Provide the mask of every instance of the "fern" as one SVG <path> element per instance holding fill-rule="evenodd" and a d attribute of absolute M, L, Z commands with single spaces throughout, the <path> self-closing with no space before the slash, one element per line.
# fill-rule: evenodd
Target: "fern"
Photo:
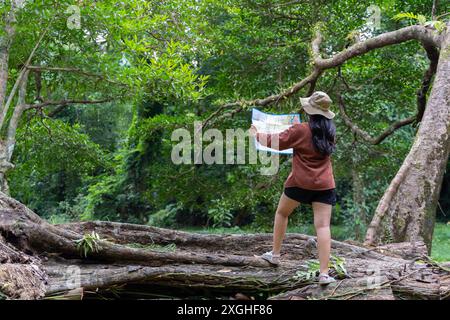
<path fill-rule="evenodd" d="M 417 21 L 419 24 L 424 25 L 427 21 L 426 17 L 424 15 L 420 14 L 416 15 L 416 14 L 409 12 L 405 12 L 407 13 L 401 13 L 397 14 L 392 18 L 397 21 L 405 20 L 405 19 Z"/>
<path fill-rule="evenodd" d="M 427 20 L 426 16 L 419 14 L 417 15 L 410 12 L 406 12 L 408 13 L 400 13 L 395 15 L 392 19 L 398 21 L 405 20 L 405 19 L 417 21 L 420 25 L 430 26 L 435 28 L 438 32 L 438 33 L 442 33 L 446 28 L 446 23 L 438 20 L 428 21 Z"/>
<path fill-rule="evenodd" d="M 405 12 L 407 13 L 401 13 L 397 14 L 392 18 L 397 21 L 398 21 L 406 19 L 414 20 L 418 20 L 418 15 L 416 15 L 410 12 Z"/>
<path fill-rule="evenodd" d="M 433 25 L 436 30 L 440 33 L 441 33 L 445 30 L 446 26 L 446 24 L 442 21 L 434 21 L 434 24 Z"/>
<path fill-rule="evenodd" d="M 74 240 L 75 244 L 76 242 L 77 247 L 80 252 L 81 256 L 84 256 L 86 259 L 88 255 L 89 254 L 93 252 L 98 252 L 100 251 L 100 247 L 99 242 L 103 240 L 103 239 L 99 238 L 101 237 L 94 231 L 93 230 L 91 234 L 85 234 L 82 239 Z"/>
<path fill-rule="evenodd" d="M 293 278 L 296 280 L 306 281 L 313 280 L 317 274 L 320 270 L 320 266 L 319 261 L 315 260 L 311 260 L 307 261 L 307 271 L 297 271 L 296 275 Z"/>
<path fill-rule="evenodd" d="M 418 20 L 419 24 L 424 25 L 427 21 L 426 17 L 423 15 L 419 14 L 417 17 L 417 22 Z"/>
<path fill-rule="evenodd" d="M 308 281 L 313 280 L 320 270 L 320 265 L 319 261 L 314 259 L 315 260 L 307 260 L 307 271 L 297 271 L 295 276 L 293 277 L 295 280 Z M 344 278 L 348 276 L 347 271 L 345 267 L 345 260 L 346 259 L 332 255 L 329 264 L 329 268 L 334 270 L 337 274 L 339 278 Z"/>
<path fill-rule="evenodd" d="M 347 271 L 345 267 L 345 259 L 340 257 L 334 256 L 332 256 L 331 259 L 330 264 L 330 268 L 333 268 L 337 273 L 339 277 L 346 277 L 347 275 Z"/>

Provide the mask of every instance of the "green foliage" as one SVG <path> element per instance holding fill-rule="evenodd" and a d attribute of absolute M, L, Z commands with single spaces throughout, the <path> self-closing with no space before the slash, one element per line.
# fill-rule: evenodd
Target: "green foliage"
<path fill-rule="evenodd" d="M 347 271 L 345 267 L 345 258 L 341 257 L 335 256 L 332 255 L 329 267 L 335 270 L 339 277 L 346 277 L 347 275 Z"/>
<path fill-rule="evenodd" d="M 100 241 L 105 241 L 94 231 L 92 231 L 91 234 L 85 234 L 82 239 L 74 240 L 74 241 L 82 257 L 87 258 L 88 254 L 95 253 L 99 252 L 101 250 Z"/>
<path fill-rule="evenodd" d="M 431 257 L 437 261 L 442 262 L 446 261 L 450 261 L 450 247 L 449 243 L 450 235 L 450 224 L 441 223 L 437 223 L 434 230 L 434 235 L 433 239 Z"/>
<path fill-rule="evenodd" d="M 230 227 L 232 222 L 233 214 L 231 211 L 233 207 L 229 202 L 221 200 L 212 200 L 212 207 L 209 207 L 207 213 L 208 219 L 212 220 L 212 227 Z"/>
<path fill-rule="evenodd" d="M 294 277 L 295 280 L 307 281 L 311 281 L 315 279 L 315 277 L 319 274 L 320 270 L 320 264 L 318 260 L 312 259 L 314 260 L 306 260 L 306 271 L 298 271 Z M 334 256 L 332 254 L 329 264 L 329 268 L 335 271 L 339 278 L 343 278 L 347 277 L 347 271 L 345 267 L 345 259 L 340 257 Z"/>
<path fill-rule="evenodd" d="M 408 12 L 404 13 L 401 13 L 397 14 L 392 18 L 397 21 L 408 19 L 409 20 L 414 20 L 418 22 L 418 23 L 422 25 L 425 24 L 426 20 L 426 18 L 424 15 L 418 14 L 418 15 Z"/>
<path fill-rule="evenodd" d="M 364 203 L 355 203 L 352 198 L 348 198 L 352 195 L 350 193 L 343 198 L 341 202 L 346 208 L 340 218 L 341 223 L 343 222 L 346 231 L 345 232 L 347 239 L 353 239 L 358 241 L 362 241 L 364 239 L 368 217 L 366 216 L 368 212 L 371 212 L 371 208 Z"/>
<path fill-rule="evenodd" d="M 39 119 L 35 118 L 18 130 L 17 137 L 16 151 L 13 160 L 17 167 L 9 175 L 10 187 L 12 196 L 27 204 L 32 209 L 46 217 L 58 214 L 62 214 L 72 218 L 77 218 L 79 212 L 76 204 L 79 200 L 79 194 L 84 184 L 89 180 L 92 175 L 108 166 L 109 161 L 100 146 L 92 142 L 89 136 L 82 132 L 82 127 L 78 124 L 71 125 L 58 120 Z"/>
<path fill-rule="evenodd" d="M 438 32 L 441 33 L 447 28 L 447 26 L 445 22 L 441 21 L 433 21 L 433 25 Z"/>
<path fill-rule="evenodd" d="M 165 227 L 172 227 L 176 225 L 176 217 L 177 211 L 181 209 L 181 206 L 177 204 L 168 204 L 166 207 L 150 215 L 148 224 L 152 226 Z"/>
<path fill-rule="evenodd" d="M 314 280 L 320 270 L 320 265 L 318 260 L 308 260 L 306 266 L 307 270 L 305 271 L 297 271 L 296 275 L 294 277 L 295 280 L 299 280 L 308 281 Z"/>
<path fill-rule="evenodd" d="M 427 19 L 424 15 L 420 14 L 414 14 L 409 12 L 406 13 L 401 13 L 397 14 L 392 18 L 396 21 L 407 20 L 417 21 L 420 25 L 430 25 L 434 27 L 438 32 L 438 33 L 442 33 L 446 28 L 446 23 L 443 21 L 427 21 Z"/>

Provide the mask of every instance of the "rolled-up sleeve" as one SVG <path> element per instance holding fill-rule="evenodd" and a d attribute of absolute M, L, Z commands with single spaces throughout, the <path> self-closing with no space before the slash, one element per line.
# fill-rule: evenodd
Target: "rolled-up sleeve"
<path fill-rule="evenodd" d="M 283 150 L 291 148 L 295 148 L 299 143 L 302 136 L 301 129 L 301 125 L 294 125 L 280 133 L 275 134 L 257 133 L 256 136 L 257 141 L 262 145 L 276 150 Z"/>

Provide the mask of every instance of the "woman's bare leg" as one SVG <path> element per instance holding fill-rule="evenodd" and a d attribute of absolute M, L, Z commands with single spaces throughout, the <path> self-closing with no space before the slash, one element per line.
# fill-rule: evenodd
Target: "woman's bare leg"
<path fill-rule="evenodd" d="M 295 208 L 299 206 L 300 203 L 296 201 L 289 198 L 283 193 L 279 201 L 275 216 L 273 238 L 273 248 L 272 253 L 276 255 L 280 254 L 281 247 L 283 239 L 285 235 L 288 222 L 288 218 Z"/>
<path fill-rule="evenodd" d="M 312 205 L 314 213 L 314 225 L 316 230 L 318 249 L 318 253 L 320 264 L 320 273 L 328 273 L 328 267 L 330 255 L 331 247 L 331 239 L 330 222 L 331 218 L 332 206 L 327 204 L 317 202 L 313 202 Z"/>

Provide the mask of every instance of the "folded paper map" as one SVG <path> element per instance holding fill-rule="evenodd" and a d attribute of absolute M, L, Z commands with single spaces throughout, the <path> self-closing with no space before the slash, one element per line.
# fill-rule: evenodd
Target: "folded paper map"
<path fill-rule="evenodd" d="M 258 132 L 269 134 L 273 134 L 283 132 L 294 124 L 297 124 L 301 122 L 300 114 L 270 114 L 262 112 L 255 108 L 252 108 L 252 124 L 257 128 Z M 263 146 L 255 139 L 255 145 L 257 150 L 266 151 L 275 153 L 288 154 L 292 154 L 294 149 L 277 150 Z"/>

